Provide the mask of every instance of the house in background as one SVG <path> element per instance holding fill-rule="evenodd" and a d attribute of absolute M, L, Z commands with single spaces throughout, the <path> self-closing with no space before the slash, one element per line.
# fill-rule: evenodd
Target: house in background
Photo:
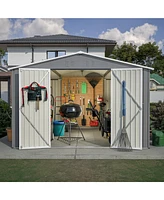
<path fill-rule="evenodd" d="M 150 74 L 150 102 L 153 102 L 164 101 L 164 78 L 157 74 L 153 73 L 154 74 Z"/>
<path fill-rule="evenodd" d="M 5 40 L 0 40 L 0 48 L 6 51 L 7 57 L 6 55 L 7 60 L 5 60 L 9 68 L 16 66 L 42 61 L 48 59 L 65 55 L 69 55 L 76 52 L 81 51 L 92 54 L 96 55 L 101 56 L 109 55 L 112 51 L 116 44 L 116 41 L 85 37 L 68 35 L 60 34 L 55 35 L 43 36 L 37 35 L 33 37 Z M 0 73 L 0 86 L 1 84 L 0 93 L 0 97 L 11 104 L 11 91 L 10 87 L 11 79 L 11 72 L 8 72 L 7 68 L 2 67 Z"/>
<path fill-rule="evenodd" d="M 6 102 L 10 104 L 11 104 L 11 71 L 10 73 L 6 67 L 4 67 L 0 66 L 0 98 Z"/>
<path fill-rule="evenodd" d="M 76 52 L 81 51 L 92 54 L 96 55 L 101 56 L 109 55 L 112 51 L 116 44 L 116 41 L 110 40 L 106 40 L 102 39 L 85 37 L 68 35 L 60 34 L 56 35 L 44 36 L 37 35 L 33 37 L 27 38 L 21 38 L 17 39 L 5 40 L 0 41 L 0 48 L 1 48 L 7 52 L 7 59 L 8 67 L 12 67 L 26 64 L 45 60 L 51 58 L 58 57 L 64 55 L 69 55 Z"/>

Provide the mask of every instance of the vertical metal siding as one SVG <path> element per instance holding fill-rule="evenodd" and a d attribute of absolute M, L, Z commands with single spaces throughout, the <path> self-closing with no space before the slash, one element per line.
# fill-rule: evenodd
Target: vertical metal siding
<path fill-rule="evenodd" d="M 106 102 L 106 108 L 110 109 L 111 107 L 111 100 L 110 102 L 111 96 L 111 88 L 110 90 L 111 86 L 111 80 L 108 79 L 104 79 L 104 84 L 103 82 L 104 86 L 104 93 L 103 91 L 104 95 L 104 99 L 109 101 Z"/>
<path fill-rule="evenodd" d="M 19 124 L 19 149 L 36 148 L 50 147 L 51 146 L 50 135 L 50 70 L 26 69 L 20 69 L 19 72 L 19 93 L 20 91 L 19 100 L 19 108 L 20 112 L 19 113 L 20 117 Z M 44 86 L 47 88 L 48 96 L 48 100 L 44 102 L 43 99 L 44 92 L 42 90 L 42 101 L 39 101 L 39 109 L 40 110 L 36 111 L 36 101 L 27 101 L 27 91 L 24 92 L 24 96 L 25 106 L 21 107 L 22 103 L 22 99 L 21 90 L 22 87 L 30 85 L 33 81 L 35 81 Z"/>
<path fill-rule="evenodd" d="M 13 71 L 12 72 L 12 85 L 11 83 L 12 89 L 12 147 L 15 148 L 19 146 L 19 71 L 18 69 Z"/>
<path fill-rule="evenodd" d="M 143 148 L 149 148 L 150 146 L 150 92 L 149 87 L 150 89 L 149 85 L 150 81 L 150 71 L 146 69 L 143 69 L 143 78 L 144 76 L 143 83 L 143 125 L 142 129 L 143 133 L 142 138 L 142 144 Z"/>
<path fill-rule="evenodd" d="M 126 90 L 127 88 L 126 97 L 126 129 L 133 149 L 142 149 L 142 144 L 141 140 L 142 134 L 142 111 L 141 113 L 142 107 L 142 69 L 128 69 L 124 70 L 123 69 L 119 70 L 112 70 L 111 85 L 111 113 L 112 117 L 111 132 L 111 143 L 113 144 L 117 136 L 121 133 L 122 125 L 122 88 L 121 84 L 124 79 L 126 82 Z M 114 148 L 117 147 L 116 142 L 114 146 Z"/>

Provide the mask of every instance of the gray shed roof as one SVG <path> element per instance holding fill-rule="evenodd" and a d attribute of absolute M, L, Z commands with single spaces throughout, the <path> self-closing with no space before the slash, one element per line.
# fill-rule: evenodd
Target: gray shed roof
<path fill-rule="evenodd" d="M 92 54 L 79 51 L 80 52 L 73 53 L 69 55 L 66 55 L 45 60 L 27 64 L 13 67 L 10 67 L 9 70 L 12 70 L 20 68 L 43 68 L 61 70 L 65 70 L 63 69 L 70 70 L 78 69 L 80 70 L 84 70 L 88 69 L 93 70 L 99 69 L 100 70 L 107 70 L 111 68 L 113 69 L 116 68 L 116 69 L 121 68 L 144 68 L 149 70 L 153 70 L 153 68 L 136 64 L 126 62 L 118 60 L 105 57 L 99 56 Z"/>
<path fill-rule="evenodd" d="M 94 38 L 87 37 L 75 36 L 71 35 L 57 34 L 58 35 L 53 35 L 43 36 L 37 35 L 33 37 L 25 38 L 14 39 L 6 40 L 2 40 L 1 39 L 0 44 L 96 44 L 111 45 L 115 45 L 116 43 L 117 42 L 113 40 L 109 40 Z"/>

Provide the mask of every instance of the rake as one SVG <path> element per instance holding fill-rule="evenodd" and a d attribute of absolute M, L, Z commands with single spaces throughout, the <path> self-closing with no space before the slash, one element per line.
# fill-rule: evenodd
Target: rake
<path fill-rule="evenodd" d="M 131 151 L 132 149 L 132 147 L 127 133 L 126 126 L 126 82 L 124 81 L 122 81 L 122 113 L 123 127 L 121 131 L 120 137 L 118 139 L 118 150 L 123 151 Z"/>

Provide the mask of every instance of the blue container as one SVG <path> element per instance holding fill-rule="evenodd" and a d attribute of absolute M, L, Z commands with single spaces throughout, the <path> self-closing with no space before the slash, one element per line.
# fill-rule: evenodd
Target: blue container
<path fill-rule="evenodd" d="M 64 121 L 56 121 L 56 119 L 53 123 L 53 130 L 54 136 L 64 136 L 65 129 L 65 125 Z"/>

